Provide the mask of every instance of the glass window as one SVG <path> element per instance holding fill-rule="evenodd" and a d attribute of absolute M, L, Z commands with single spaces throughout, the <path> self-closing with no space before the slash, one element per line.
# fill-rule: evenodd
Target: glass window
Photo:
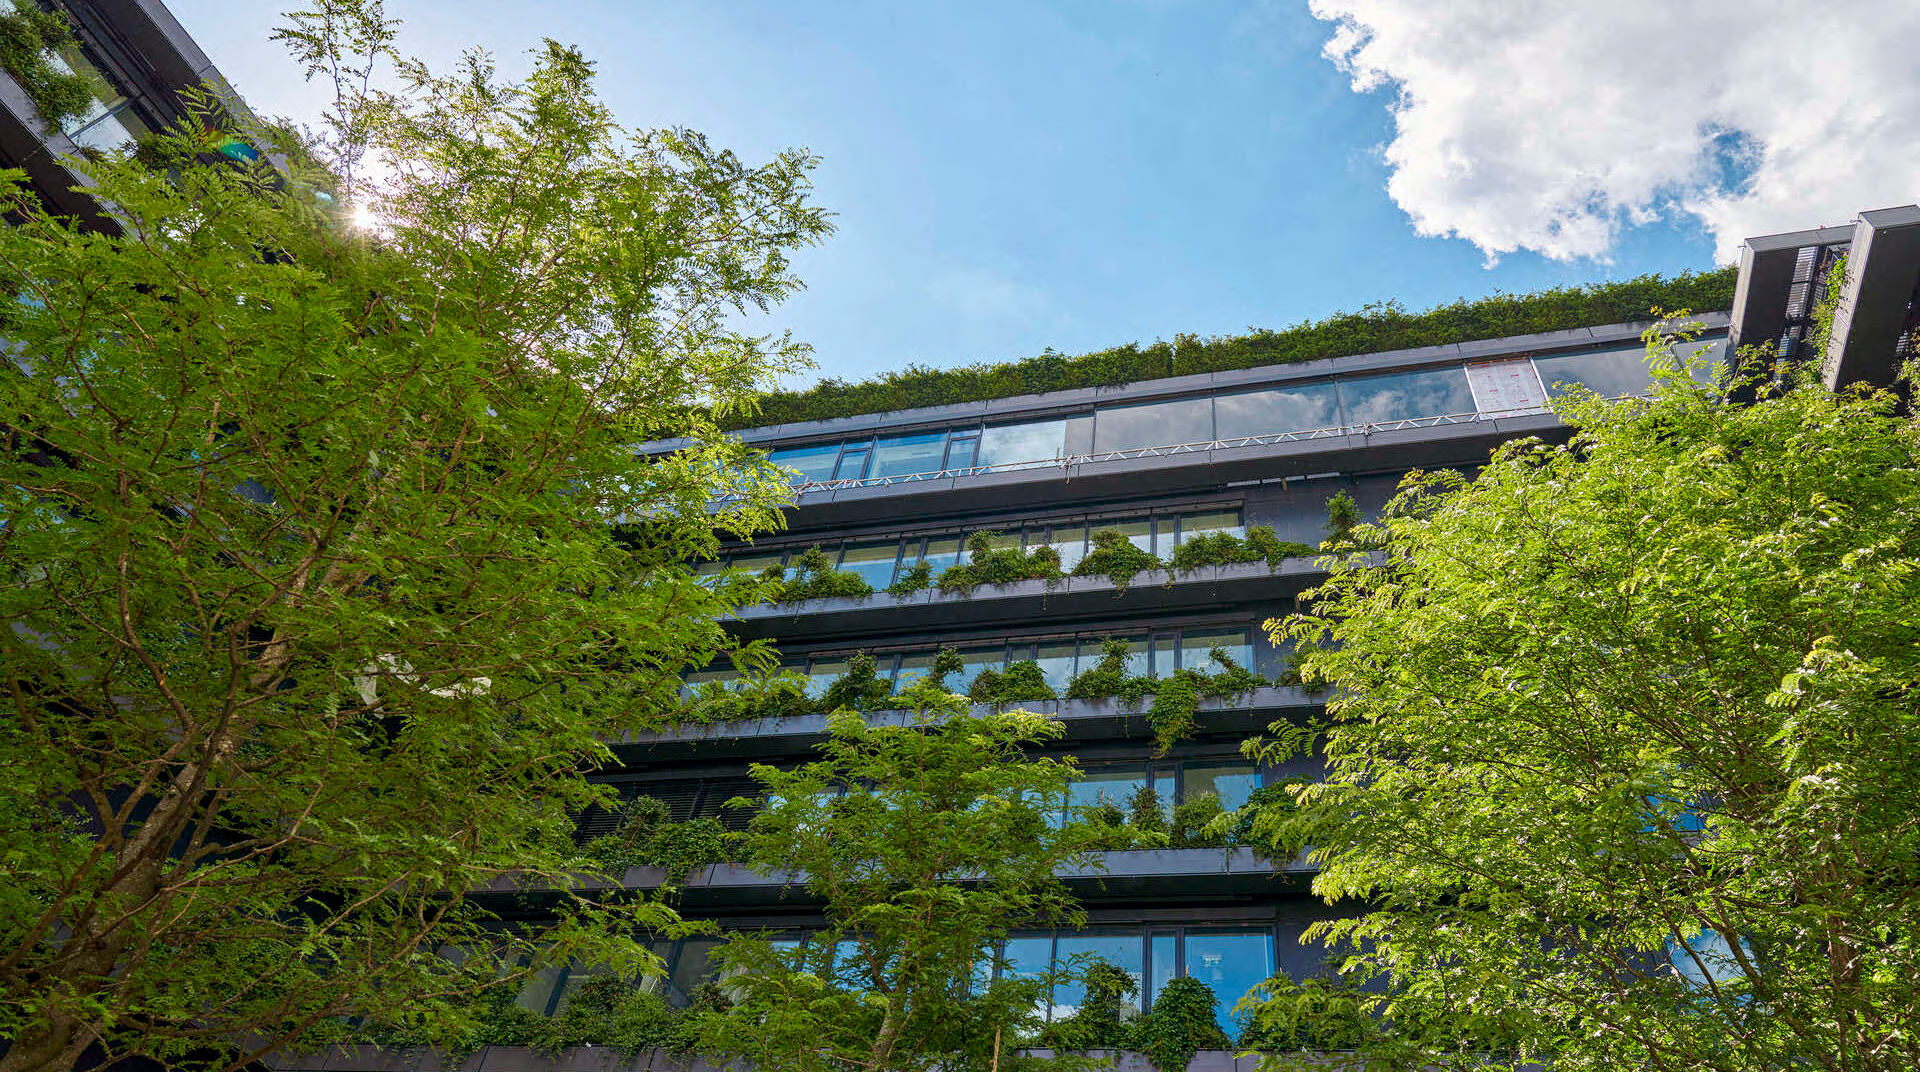
<path fill-rule="evenodd" d="M 1146 784 L 1146 771 L 1143 765 L 1118 765 L 1086 770 L 1083 777 L 1070 784 L 1066 801 L 1070 818 L 1082 817 L 1085 809 L 1111 804 L 1125 810 L 1132 795 Z"/>
<path fill-rule="evenodd" d="M 944 468 L 948 470 L 957 470 L 971 468 L 976 464 L 979 442 L 977 434 L 961 436 L 957 435 L 949 442 Z"/>
<path fill-rule="evenodd" d="M 1070 572 L 1086 555 L 1087 527 L 1083 525 L 1062 526 L 1057 525 L 1051 527 L 1047 543 L 1059 554 L 1063 571 Z"/>
<path fill-rule="evenodd" d="M 1273 936 L 1269 929 L 1187 931 L 1185 935 L 1185 974 L 1208 985 L 1218 998 L 1217 1022 L 1231 1037 L 1238 1034 L 1232 1011 L 1237 1002 L 1255 985 L 1271 976 L 1274 970 Z"/>
<path fill-rule="evenodd" d="M 1652 381 L 1645 347 L 1634 347 L 1539 357 L 1534 358 L 1536 368 L 1550 398 L 1557 398 L 1567 393 L 1567 387 L 1575 385 L 1584 387 L 1603 397 L 1644 394 Z"/>
<path fill-rule="evenodd" d="M 691 938 L 683 940 L 668 977 L 667 996 L 670 1003 L 683 1006 L 691 1002 L 700 984 L 713 979 L 714 969 L 709 960 L 710 953 L 721 944 L 719 940 L 707 938 Z"/>
<path fill-rule="evenodd" d="M 966 648 L 961 650 L 960 654 L 964 665 L 961 671 L 948 680 L 951 691 L 965 693 L 982 670 L 991 669 L 998 671 L 1003 668 L 1005 648 L 1003 644 L 990 647 Z"/>
<path fill-rule="evenodd" d="M 1710 340 L 1696 340 L 1690 343 L 1676 343 L 1670 348 L 1678 361 L 1692 361 L 1691 370 L 1694 380 L 1709 384 L 1725 362 L 1726 338 Z"/>
<path fill-rule="evenodd" d="M 941 470 L 945 450 L 946 432 L 938 432 L 880 438 L 874 446 L 872 476 L 876 478 L 932 473 Z"/>
<path fill-rule="evenodd" d="M 814 699 L 822 697 L 832 682 L 847 671 L 849 662 L 846 658 L 833 658 L 812 660 L 807 675 L 808 680 L 806 690 L 808 696 Z"/>
<path fill-rule="evenodd" d="M 544 1015 L 550 1006 L 554 991 L 565 965 L 549 965 L 536 971 L 525 979 L 515 999 L 515 1004 L 533 1013 Z"/>
<path fill-rule="evenodd" d="M 786 555 L 781 552 L 754 553 L 736 554 L 731 557 L 728 564 L 729 569 L 751 574 L 757 574 L 769 567 L 782 564 Z"/>
<path fill-rule="evenodd" d="M 931 538 L 926 541 L 924 552 L 921 557 L 930 564 L 933 579 L 937 579 L 944 570 L 959 563 L 963 548 L 961 539 L 957 537 Z"/>
<path fill-rule="evenodd" d="M 835 470 L 835 480 L 863 479 L 867 474 L 867 467 L 870 451 L 863 445 L 857 448 L 850 447 L 842 454 L 838 465 Z"/>
<path fill-rule="evenodd" d="M 839 566 L 840 570 L 858 574 L 875 590 L 884 589 L 892 580 L 896 561 L 900 550 L 898 542 L 892 540 L 883 542 L 865 542 L 849 544 L 843 553 Z"/>
<path fill-rule="evenodd" d="M 1211 648 L 1219 647 L 1243 669 L 1252 670 L 1252 650 L 1247 629 L 1229 630 L 1189 630 L 1182 633 L 1180 666 L 1213 674 L 1221 669 L 1210 657 Z"/>
<path fill-rule="evenodd" d="M 1003 962 L 1000 972 L 1001 978 L 1040 978 L 1047 974 L 1051 966 L 1053 941 L 1051 935 L 1029 935 L 1010 938 L 1004 943 L 1001 956 Z"/>
<path fill-rule="evenodd" d="M 1075 661 L 1076 645 L 1072 640 L 1040 644 L 1035 659 L 1046 682 L 1057 695 L 1064 696 L 1075 673 Z"/>
<path fill-rule="evenodd" d="M 1163 402 L 1098 408 L 1095 418 L 1094 449 L 1096 453 L 1150 447 L 1209 442 L 1213 439 L 1213 410 L 1210 396 Z"/>
<path fill-rule="evenodd" d="M 1463 367 L 1452 366 L 1446 368 L 1341 379 L 1337 381 L 1343 407 L 1349 421 L 1356 424 L 1388 422 L 1420 417 L 1474 413 L 1476 409 Z"/>
<path fill-rule="evenodd" d="M 1177 536 L 1179 529 L 1179 517 L 1175 515 L 1161 515 L 1155 518 L 1155 532 L 1151 550 L 1154 555 L 1163 560 L 1168 560 L 1177 545 Z"/>
<path fill-rule="evenodd" d="M 1151 988 L 1144 988 L 1141 997 L 1143 1004 L 1150 1004 L 1154 996 L 1164 988 L 1165 984 L 1177 976 L 1178 962 L 1176 951 L 1176 936 L 1171 933 L 1152 933 L 1149 939 L 1149 967 Z"/>
<path fill-rule="evenodd" d="M 1216 395 L 1215 400 L 1216 436 L 1222 440 L 1284 432 L 1305 431 L 1337 427 L 1342 423 L 1334 386 L 1330 380 L 1293 387 Z"/>
<path fill-rule="evenodd" d="M 896 691 L 922 679 L 930 672 L 935 656 L 929 652 L 904 655 L 899 662 L 899 668 L 894 677 Z"/>
<path fill-rule="evenodd" d="M 1128 649 L 1125 671 L 1129 676 L 1146 676 L 1151 670 L 1149 643 L 1145 636 L 1120 638 Z M 1095 666 L 1102 657 L 1103 638 L 1082 640 L 1079 645 L 1078 670 L 1082 672 Z"/>
<path fill-rule="evenodd" d="M 1139 986 L 1145 982 L 1143 941 L 1140 932 L 1113 931 L 1063 935 L 1056 941 L 1055 966 L 1062 971 L 1084 971 L 1086 964 L 1094 958 L 1099 958 L 1127 972 Z M 1078 1008 L 1085 994 L 1084 984 L 1078 980 L 1062 981 L 1054 987 L 1051 1015 L 1056 1019 L 1072 1015 Z M 1126 1017 L 1137 1013 L 1139 996 L 1137 991 L 1135 997 L 1123 1005 L 1121 1015 Z"/>
<path fill-rule="evenodd" d="M 983 466 L 1016 466 L 1022 463 L 1045 464 L 1060 458 L 1064 453 L 1066 421 L 1055 421 L 1003 425 L 986 428 L 979 441 L 977 464 Z"/>
<path fill-rule="evenodd" d="M 692 694 L 702 685 L 718 681 L 726 681 L 739 676 L 734 670 L 706 670 L 690 673 L 685 676 L 682 692 L 683 696 Z"/>
<path fill-rule="evenodd" d="M 73 132 L 70 137 L 77 147 L 105 152 L 126 147 L 148 132 L 149 128 L 129 106 L 122 105 L 112 112 L 89 123 L 84 127 Z"/>
<path fill-rule="evenodd" d="M 770 452 L 769 459 L 775 464 L 798 472 L 795 483 L 817 482 L 831 479 L 840 451 L 840 445 L 836 444 L 775 450 Z"/>
<path fill-rule="evenodd" d="M 1243 537 L 1245 530 L 1239 510 L 1184 515 L 1180 518 L 1178 539 L 1181 544 L 1197 536 L 1219 532 L 1224 532 L 1237 537 Z"/>
<path fill-rule="evenodd" d="M 1252 792 L 1260 783 L 1260 777 L 1255 767 L 1244 762 L 1188 762 L 1182 773 L 1182 800 L 1191 800 L 1208 793 L 1216 795 L 1225 810 L 1233 810 L 1246 804 Z"/>
<path fill-rule="evenodd" d="M 1135 518 L 1091 523 L 1090 528 L 1090 536 L 1104 530 L 1117 530 L 1138 548 L 1151 552 L 1153 548 L 1151 518 Z"/>

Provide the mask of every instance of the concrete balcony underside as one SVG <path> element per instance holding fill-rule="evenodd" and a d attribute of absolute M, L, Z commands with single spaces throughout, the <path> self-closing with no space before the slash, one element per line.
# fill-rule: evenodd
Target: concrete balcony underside
<path fill-rule="evenodd" d="M 1523 435 L 1564 438 L 1568 428 L 1552 413 L 1531 413 L 1461 424 L 1354 433 L 1323 438 L 950 477 L 801 494 L 790 515 L 795 532 L 893 520 L 912 521 L 937 516 L 1034 508 L 1178 493 L 1234 484 L 1335 472 L 1366 472 L 1476 465 L 1486 461 L 1493 447 Z"/>
<path fill-rule="evenodd" d="M 761 757 L 810 750 L 826 737 L 827 715 L 810 714 L 745 721 L 680 726 L 670 730 L 641 733 L 613 747 L 624 762 L 677 762 Z M 1198 708 L 1198 735 L 1243 736 L 1260 731 L 1275 720 L 1304 718 L 1324 710 L 1325 694 L 1291 686 L 1267 686 L 1237 696 L 1201 698 Z M 998 709 L 1022 709 L 1050 716 L 1064 724 L 1066 742 L 1145 738 L 1153 735 L 1145 716 L 1153 701 L 1150 695 L 1133 706 L 1118 698 L 1046 700 L 1004 705 L 974 704 L 975 715 Z M 906 711 L 870 712 L 868 722 L 874 725 L 906 725 L 917 715 Z"/>
<path fill-rule="evenodd" d="M 455 1060 L 442 1051 L 423 1049 L 383 1049 L 371 1046 L 334 1046 L 309 1054 L 273 1055 L 266 1060 L 267 1066 L 289 1072 L 730 1072 L 737 1072 L 742 1065 L 710 1062 L 698 1056 L 657 1049 L 628 1053 L 612 1047 L 581 1046 L 548 1055 L 523 1047 L 488 1046 Z M 1190 1072 L 1251 1072 L 1258 1067 L 1258 1057 L 1236 1057 L 1232 1051 L 1199 1050 L 1188 1067 Z M 1138 1053 L 1107 1051 L 1087 1051 L 1115 1056 L 1114 1072 L 1153 1072 L 1154 1066 Z M 1032 1050 L 1034 1055 L 1050 1055 L 1052 1051 Z"/>
<path fill-rule="evenodd" d="M 1139 899 L 1176 900 L 1186 904 L 1241 902 L 1264 895 L 1303 892 L 1316 870 L 1303 857 L 1279 866 L 1245 847 L 1129 850 L 1094 853 L 1086 868 L 1062 872 L 1060 878 L 1085 902 Z M 795 872 L 758 873 L 740 864 L 722 863 L 703 866 L 674 887 L 676 908 L 688 910 L 816 906 L 819 900 L 805 888 L 803 876 Z M 585 876 L 573 887 L 576 893 L 590 894 L 620 890 L 655 890 L 669 885 L 664 867 L 630 867 L 617 883 Z M 554 894 L 550 887 L 529 884 L 510 876 L 499 879 L 475 896 L 512 898 L 525 909 Z"/>
<path fill-rule="evenodd" d="M 864 597 L 818 599 L 790 605 L 763 605 L 747 608 L 725 623 L 739 637 L 814 641 L 839 638 L 876 637 L 1011 622 L 1070 622 L 1122 614 L 1191 612 L 1245 604 L 1268 604 L 1276 614 L 1285 611 L 1287 602 L 1328 575 L 1312 556 L 1285 560 L 1276 571 L 1263 562 L 1204 567 L 1183 574 L 1157 570 L 1137 574 L 1124 590 L 1105 577 L 1084 576 L 980 586 L 967 593 L 946 593 L 927 588 L 900 598 L 883 592 Z"/>

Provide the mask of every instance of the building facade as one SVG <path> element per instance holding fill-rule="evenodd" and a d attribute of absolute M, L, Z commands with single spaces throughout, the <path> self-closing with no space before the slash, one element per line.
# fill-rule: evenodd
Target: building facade
<path fill-rule="evenodd" d="M 966 560 L 969 536 L 991 531 L 995 546 L 1054 549 L 1069 575 L 1104 529 L 1167 562 L 1187 540 L 1265 525 L 1282 541 L 1315 546 L 1329 534 L 1329 501 L 1344 493 L 1368 516 L 1381 510 L 1407 469 L 1474 468 L 1501 442 L 1520 436 L 1559 437 L 1568 431 L 1547 406 L 1572 384 L 1612 396 L 1643 392 L 1650 381 L 1641 324 L 1626 324 L 749 430 L 741 435 L 793 472 L 795 502 L 786 532 L 727 548 L 711 570 L 789 568 L 814 547 L 837 569 L 860 576 L 874 594 L 751 607 L 731 623 L 741 637 L 770 639 L 816 698 L 864 652 L 897 688 L 924 674 L 941 648 L 957 650 L 965 668 L 946 683 L 964 692 L 979 674 L 1032 660 L 1057 696 L 1117 638 L 1126 648 L 1129 674 L 1164 677 L 1178 669 L 1209 668 L 1216 649 L 1271 683 L 1200 707 L 1196 731 L 1160 753 L 1144 711 L 1119 699 L 1062 699 L 1018 704 L 1057 717 L 1067 729 L 1056 750 L 1076 757 L 1085 773 L 1063 808 L 1126 804 L 1141 787 L 1153 787 L 1168 812 L 1208 794 L 1231 811 L 1263 786 L 1321 776 L 1315 756 L 1262 767 L 1241 755 L 1240 744 L 1275 720 L 1314 718 L 1325 698 L 1290 683 L 1288 652 L 1269 642 L 1261 626 L 1325 575 L 1312 556 L 1142 573 L 1124 587 L 1101 575 L 980 586 L 969 591 L 885 591 L 920 561 L 939 571 Z M 1145 1007 L 1171 978 L 1199 978 L 1216 992 L 1220 1026 L 1237 1035 L 1233 1004 L 1276 971 L 1297 979 L 1327 972 L 1325 951 L 1300 941 L 1310 924 L 1343 910 L 1311 895 L 1307 861 L 1267 859 L 1248 845 L 1106 851 L 1093 869 L 1065 876 L 1087 910 L 1087 926 L 1072 932 L 1015 932 L 1002 952 L 1010 970 L 1037 972 L 1093 953 L 1134 975 Z M 620 744 L 620 767 L 596 774 L 628 800 L 649 796 L 667 803 L 674 819 L 745 820 L 724 802 L 753 792 L 748 763 L 801 763 L 824 738 L 825 715 L 810 714 L 677 728 Z M 688 876 L 676 896 L 683 915 L 803 941 L 825 922 L 802 888 L 719 862 Z M 658 943 L 669 1000 L 684 1004 L 710 975 L 711 936 Z M 519 998 L 528 1010 L 556 1015 L 592 972 L 560 968 L 530 982 Z M 1724 360 L 1727 316 L 1709 313 L 1689 355 L 1705 370 Z M 1078 984 L 1056 985 L 1046 1013 L 1068 1016 L 1081 998 Z M 657 888 L 668 880 L 659 868 L 632 868 L 623 878 L 628 888 Z M 612 831 L 620 816 L 595 812 L 582 818 L 583 840 Z M 690 685 L 729 676 L 719 669 L 692 675 Z"/>

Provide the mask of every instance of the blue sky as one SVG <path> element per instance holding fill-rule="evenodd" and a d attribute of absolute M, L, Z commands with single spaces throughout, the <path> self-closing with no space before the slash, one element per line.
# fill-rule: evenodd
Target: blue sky
<path fill-rule="evenodd" d="M 1029 356 L 1049 346 L 1072 354 L 1132 340 L 1277 327 L 1390 298 L 1417 309 L 1464 296 L 1713 266 L 1716 240 L 1697 216 L 1667 212 L 1645 225 L 1623 224 L 1606 254 L 1557 261 L 1523 248 L 1496 258 L 1463 237 L 1423 237 L 1389 194 L 1392 84 L 1362 94 L 1321 50 L 1336 28 L 1297 3 L 1158 2 L 1104 3 L 697 2 L 390 0 L 390 13 L 405 19 L 402 48 L 443 63 L 468 44 L 488 48 L 511 70 L 543 35 L 582 45 L 600 65 L 602 92 L 625 124 L 691 126 L 753 159 L 790 145 L 819 153 L 817 200 L 837 214 L 838 234 L 796 260 L 809 288 L 764 321 L 814 344 L 821 374 L 854 379 L 915 363 L 946 365 Z M 321 101 L 267 38 L 278 5 L 215 0 L 170 0 L 170 8 L 260 111 L 310 116 Z"/>

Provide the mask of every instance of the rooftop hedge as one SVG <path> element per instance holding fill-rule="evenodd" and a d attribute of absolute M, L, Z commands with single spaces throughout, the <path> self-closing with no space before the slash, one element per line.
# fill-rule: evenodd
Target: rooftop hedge
<path fill-rule="evenodd" d="M 763 426 L 985 400 L 1091 386 L 1109 386 L 1165 377 L 1281 364 L 1649 319 L 1651 309 L 1708 311 L 1730 309 L 1737 271 L 1731 266 L 1704 273 L 1684 273 L 1672 278 L 1648 275 L 1625 281 L 1552 288 L 1525 295 L 1496 294 L 1471 301 L 1463 299 L 1414 314 L 1395 302 L 1380 303 L 1281 330 L 1258 329 L 1242 335 L 1201 338 L 1187 333 L 1146 345 L 1130 343 L 1076 357 L 1049 351 L 1026 360 L 938 369 L 915 365 L 855 384 L 828 377 L 806 390 L 768 394 L 758 415 L 735 423 L 732 427 Z"/>

